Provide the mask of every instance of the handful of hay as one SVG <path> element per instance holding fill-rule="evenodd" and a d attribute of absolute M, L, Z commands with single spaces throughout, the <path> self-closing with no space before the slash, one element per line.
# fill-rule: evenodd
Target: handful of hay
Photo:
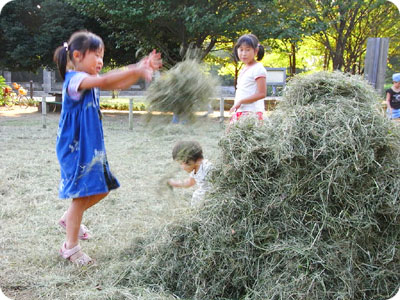
<path fill-rule="evenodd" d="M 218 83 L 217 79 L 205 73 L 201 64 L 196 59 L 190 58 L 186 58 L 185 60 L 177 64 L 172 68 L 163 74 L 150 85 L 147 91 L 146 97 L 149 103 L 148 109 L 150 118 L 152 112 L 156 111 L 161 112 L 172 112 L 181 119 L 193 120 L 195 112 L 204 109 L 209 102 L 211 97 L 215 96 L 215 90 Z"/>
<path fill-rule="evenodd" d="M 398 290 L 400 282 L 400 175 L 400 128 L 384 117 L 379 110 L 377 96 L 366 82 L 359 78 L 338 73 L 323 72 L 309 76 L 300 76 L 290 82 L 287 88 L 284 102 L 273 115 L 260 126 L 250 120 L 236 123 L 220 142 L 221 158 L 212 175 L 213 186 L 205 207 L 178 223 L 171 224 L 149 237 L 137 251 L 136 264 L 126 275 L 124 283 L 129 286 L 138 280 L 146 284 L 158 285 L 186 299 L 355 299 L 378 300 L 387 299 Z"/>

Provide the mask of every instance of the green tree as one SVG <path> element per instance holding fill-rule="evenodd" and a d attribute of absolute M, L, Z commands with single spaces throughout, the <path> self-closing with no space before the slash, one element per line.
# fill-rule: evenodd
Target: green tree
<path fill-rule="evenodd" d="M 271 65 L 271 60 L 264 59 L 263 63 L 271 67 L 278 66 L 280 67 L 289 65 L 289 71 L 290 75 L 296 74 L 297 62 L 297 54 L 299 50 L 299 45 L 305 39 L 313 34 L 322 30 L 325 28 L 325 24 L 310 18 L 308 10 L 296 0 L 275 0 L 263 6 L 259 6 L 256 17 L 246 18 L 247 32 L 251 32 L 256 34 L 266 49 L 266 56 L 271 58 L 271 50 L 274 56 L 274 65 Z M 221 40 L 212 56 L 208 61 L 219 62 L 221 65 L 220 73 L 227 74 L 232 74 L 236 82 L 237 74 L 240 68 L 240 64 L 232 64 L 232 59 L 228 59 L 227 55 L 222 54 L 223 50 L 231 52 L 234 43 L 239 33 L 235 32 L 230 39 Z M 279 63 L 276 61 L 279 55 Z M 302 61 L 301 67 L 305 66 Z"/>
<path fill-rule="evenodd" d="M 25 70 L 23 69 L 35 70 L 38 66 L 37 54 L 34 49 L 35 45 L 34 35 L 40 21 L 38 16 L 39 10 L 39 1 L 12 1 L 3 8 L 0 21 L 1 41 L 1 50 L 0 65 L 3 67 L 8 67 L 12 66 L 14 70 Z M 30 51 L 30 55 L 26 54 Z"/>
<path fill-rule="evenodd" d="M 113 38 L 117 41 L 116 47 L 132 53 L 137 49 L 142 49 L 146 53 L 156 47 L 163 55 L 165 61 L 170 64 L 174 64 L 182 59 L 189 48 L 194 47 L 202 50 L 201 58 L 205 57 L 213 48 L 216 44 L 227 39 L 235 40 L 241 32 L 259 28 L 260 18 L 264 16 L 269 6 L 273 6 L 273 0 L 251 1 L 218 0 L 214 1 L 204 0 L 188 0 L 182 1 L 170 0 L 160 1 L 122 0 L 118 1 L 110 0 L 67 0 L 82 13 L 96 17 L 103 25 L 108 27 L 112 33 Z"/>
<path fill-rule="evenodd" d="M 398 12 L 394 5 L 385 0 L 300 0 L 302 5 L 308 9 L 311 19 L 322 24 L 326 24 L 326 28 L 313 37 L 326 49 L 325 54 L 325 66 L 331 65 L 334 70 L 342 70 L 346 72 L 359 73 L 363 73 L 363 61 L 366 50 L 366 41 L 368 37 L 390 37 L 395 35 L 393 28 L 398 22 Z"/>
<path fill-rule="evenodd" d="M 69 36 L 75 31 L 83 29 L 89 29 L 95 32 L 99 31 L 99 27 L 94 20 L 81 15 L 74 8 L 63 1 L 59 0 L 16 0 L 9 3 L 3 8 L 0 20 L 0 68 L 16 70 L 36 71 L 40 67 L 45 66 L 54 67 L 52 60 L 54 50 L 68 40 Z"/>
<path fill-rule="evenodd" d="M 279 52 L 287 54 L 288 58 L 290 75 L 296 74 L 296 61 L 297 53 L 299 49 L 298 44 L 302 42 L 304 38 L 312 35 L 325 29 L 327 25 L 321 20 L 310 18 L 311 11 L 298 0 L 276 0 L 274 9 L 270 13 L 270 15 L 265 17 L 269 22 L 264 24 L 264 29 L 270 31 L 264 36 L 269 36 L 273 38 L 266 41 L 273 49 Z"/>

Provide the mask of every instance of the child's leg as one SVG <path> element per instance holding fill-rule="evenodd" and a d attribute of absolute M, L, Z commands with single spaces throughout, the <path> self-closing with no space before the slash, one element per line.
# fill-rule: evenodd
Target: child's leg
<path fill-rule="evenodd" d="M 98 202 L 108 195 L 108 193 L 102 193 L 104 194 L 99 194 L 91 196 L 78 198 L 73 199 L 68 211 L 66 218 L 66 248 L 70 249 L 78 245 L 78 236 L 81 223 L 84 211 Z"/>
<path fill-rule="evenodd" d="M 78 237 L 80 240 L 88 240 L 90 239 L 90 235 L 88 230 L 85 225 L 84 226 L 82 222 L 80 228 L 79 232 Z M 63 215 L 59 221 L 58 222 L 59 225 L 65 229 L 66 229 L 66 220 L 67 212 L 69 211 L 65 211 Z"/>

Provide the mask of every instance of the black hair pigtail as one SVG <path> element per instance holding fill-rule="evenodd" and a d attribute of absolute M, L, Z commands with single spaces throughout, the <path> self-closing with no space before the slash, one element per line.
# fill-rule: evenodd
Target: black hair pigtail
<path fill-rule="evenodd" d="M 55 51 L 54 55 L 53 60 L 56 64 L 60 74 L 63 80 L 65 79 L 65 77 L 67 65 L 68 58 L 67 57 L 67 51 L 66 47 L 62 46 L 59 46 Z"/>
<path fill-rule="evenodd" d="M 263 46 L 262 45 L 258 45 L 257 61 L 259 61 L 264 57 L 265 51 Z"/>
<path fill-rule="evenodd" d="M 240 60 L 238 56 L 237 49 L 238 51 L 239 46 L 240 45 L 236 44 L 233 49 L 233 56 L 235 63 L 238 63 Z"/>

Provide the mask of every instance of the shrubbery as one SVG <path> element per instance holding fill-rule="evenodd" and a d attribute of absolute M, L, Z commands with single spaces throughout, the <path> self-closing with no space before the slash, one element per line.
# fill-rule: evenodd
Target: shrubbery
<path fill-rule="evenodd" d="M 122 110 L 129 110 L 129 103 L 120 103 L 116 102 L 114 103 L 100 102 L 100 108 L 103 109 Z M 146 111 L 146 105 L 143 103 L 135 103 L 134 101 L 133 106 L 133 111 Z"/>

